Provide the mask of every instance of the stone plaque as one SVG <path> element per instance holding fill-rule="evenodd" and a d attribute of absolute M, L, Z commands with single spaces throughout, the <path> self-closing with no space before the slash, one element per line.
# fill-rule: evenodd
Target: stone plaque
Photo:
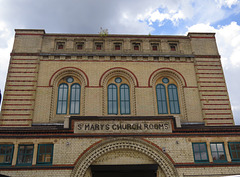
<path fill-rule="evenodd" d="M 74 121 L 74 133 L 89 134 L 119 134 L 126 134 L 151 133 L 171 133 L 172 131 L 172 127 L 171 120 L 148 120 L 144 121 L 140 120 L 88 120 L 83 120 L 81 121 Z"/>

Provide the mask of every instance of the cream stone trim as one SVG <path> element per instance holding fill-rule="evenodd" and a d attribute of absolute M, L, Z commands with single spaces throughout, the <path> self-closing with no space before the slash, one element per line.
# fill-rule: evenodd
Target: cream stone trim
<path fill-rule="evenodd" d="M 102 106 L 103 104 L 102 111 L 102 115 L 108 115 L 107 108 L 108 107 L 107 102 L 107 87 L 108 81 L 114 77 L 123 77 L 128 81 L 130 85 L 129 84 L 130 92 L 130 102 L 131 108 L 130 106 L 131 112 L 130 116 L 135 115 L 136 115 L 136 102 L 135 87 L 137 86 L 137 82 L 134 76 L 128 71 L 124 69 L 120 68 L 115 68 L 111 70 L 110 70 L 104 74 L 101 81 L 100 82 L 101 86 L 103 86 L 102 89 Z"/>
<path fill-rule="evenodd" d="M 176 169 L 175 168 L 171 161 L 161 150 L 145 141 L 141 139 L 133 138 L 127 138 L 121 137 L 123 138 L 114 138 L 108 139 L 98 144 L 82 155 L 81 157 L 77 162 L 71 174 L 71 177 L 83 177 L 90 165 L 98 158 L 104 154 L 109 152 L 112 151 L 122 149 L 128 149 L 138 151 L 148 156 L 154 160 L 159 166 L 163 171 L 165 173 L 166 177 L 177 177 L 179 176 Z"/>
<path fill-rule="evenodd" d="M 50 114 L 49 117 L 50 122 L 56 121 L 58 120 L 54 120 L 56 115 L 57 100 L 58 86 L 59 81 L 63 78 L 69 76 L 73 76 L 79 79 L 81 87 L 81 96 L 80 111 L 80 115 L 85 115 L 85 88 L 87 84 L 87 79 L 83 73 L 81 71 L 74 68 L 65 68 L 67 69 L 63 69 L 58 73 L 54 74 L 54 76 L 51 80 L 52 89 L 51 100 Z M 66 115 L 62 115 L 62 119 L 61 121 L 63 122 Z"/>
<path fill-rule="evenodd" d="M 155 72 L 151 78 L 150 85 L 152 86 L 153 92 L 154 93 L 153 96 L 154 108 L 155 115 L 158 115 L 157 101 L 156 94 L 156 90 L 155 86 L 157 81 L 160 77 L 169 77 L 173 79 L 177 84 L 179 100 L 181 114 L 175 116 L 179 116 L 181 120 L 185 120 L 186 121 L 188 119 L 187 116 L 186 102 L 185 98 L 184 89 L 183 89 L 185 85 L 184 84 L 185 81 L 183 79 L 178 73 L 166 68 L 166 69 L 159 70 L 158 72 Z"/>

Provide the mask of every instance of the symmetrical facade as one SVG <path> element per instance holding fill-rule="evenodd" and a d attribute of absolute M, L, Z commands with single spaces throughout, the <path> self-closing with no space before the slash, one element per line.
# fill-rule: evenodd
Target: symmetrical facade
<path fill-rule="evenodd" d="M 0 125 L 0 174 L 8 176 L 62 176 L 83 177 L 118 176 L 150 176 L 154 177 L 167 176 L 221 176 L 233 174 L 240 174 L 240 127 L 234 125 L 230 103 L 214 33 L 190 33 L 186 36 L 125 35 L 55 34 L 46 33 L 42 30 L 20 30 L 16 31 L 2 106 Z"/>

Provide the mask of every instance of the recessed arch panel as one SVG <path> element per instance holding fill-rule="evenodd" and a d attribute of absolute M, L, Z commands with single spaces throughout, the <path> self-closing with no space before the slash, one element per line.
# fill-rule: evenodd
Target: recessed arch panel
<path fill-rule="evenodd" d="M 161 149 L 155 145 L 149 143 L 149 142 L 142 139 L 130 138 L 112 138 L 103 141 L 97 144 L 81 155 L 80 156 L 75 164 L 75 168 L 73 170 L 71 174 L 71 177 L 83 177 L 90 165 L 98 158 L 108 152 L 121 149 L 129 149 L 133 150 L 138 151 L 148 156 L 154 160 L 159 166 L 163 171 L 167 177 L 178 177 L 178 174 L 173 164 L 173 160 L 163 153 Z"/>

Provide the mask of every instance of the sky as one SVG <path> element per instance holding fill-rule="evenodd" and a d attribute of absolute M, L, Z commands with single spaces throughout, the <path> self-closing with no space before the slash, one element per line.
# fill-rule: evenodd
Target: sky
<path fill-rule="evenodd" d="M 218 47 L 222 63 L 234 117 L 236 124 L 240 125 L 240 84 L 239 80 L 240 72 L 240 0 L 38 0 L 0 0 L 0 91 L 4 91 L 5 84 L 10 55 L 13 44 L 14 36 L 14 29 L 45 29 L 46 33 L 74 33 L 95 34 L 100 32 L 100 28 L 107 29 L 110 34 L 135 34 L 168 35 L 185 35 L 189 32 L 215 32 Z"/>

